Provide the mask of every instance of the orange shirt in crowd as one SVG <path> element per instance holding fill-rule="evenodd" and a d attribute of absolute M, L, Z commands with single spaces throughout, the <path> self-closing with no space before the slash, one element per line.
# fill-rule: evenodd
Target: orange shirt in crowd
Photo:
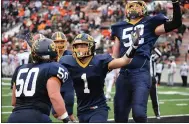
<path fill-rule="evenodd" d="M 59 11 L 62 17 L 63 16 L 64 16 L 66 12 L 66 10 L 65 9 L 61 9 L 60 7 Z"/>
<path fill-rule="evenodd" d="M 26 50 L 27 48 L 27 42 L 24 42 L 21 44 L 22 46 L 21 45 L 22 49 Z"/>
<path fill-rule="evenodd" d="M 45 23 L 40 23 L 42 24 L 38 25 L 38 31 L 43 30 L 45 29 L 46 25 Z"/>
<path fill-rule="evenodd" d="M 51 26 L 52 25 L 51 20 L 46 20 L 46 24 L 47 26 Z"/>
<path fill-rule="evenodd" d="M 107 35 L 109 38 L 110 35 L 110 31 L 107 29 L 105 29 L 101 31 L 101 34 L 106 37 Z"/>
<path fill-rule="evenodd" d="M 184 8 L 187 9 L 189 9 L 189 4 L 184 4 Z"/>
<path fill-rule="evenodd" d="M 33 13 L 30 18 L 32 20 L 37 20 L 37 13 Z"/>
<path fill-rule="evenodd" d="M 21 8 L 20 7 L 18 16 L 20 17 L 24 16 L 25 12 L 23 8 Z"/>

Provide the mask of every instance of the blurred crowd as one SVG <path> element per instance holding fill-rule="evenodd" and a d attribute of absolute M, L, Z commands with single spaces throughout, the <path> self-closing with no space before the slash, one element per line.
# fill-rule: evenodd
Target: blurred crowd
<path fill-rule="evenodd" d="M 52 33 L 56 31 L 61 31 L 65 33 L 67 37 L 69 43 L 71 43 L 76 34 L 84 32 L 92 35 L 97 43 L 97 53 L 102 53 L 106 52 L 109 47 L 114 44 L 109 40 L 110 36 L 110 25 L 116 22 L 123 20 L 125 17 L 124 11 L 125 3 L 124 5 L 125 0 L 3 0 L 2 3 L 1 25 L 2 35 L 1 44 L 2 42 L 2 72 L 3 76 L 12 76 L 15 69 L 19 64 L 27 63 L 28 56 L 30 49 L 27 44 L 20 36 L 22 33 L 29 31 L 34 34 L 39 33 L 44 34 L 46 37 L 51 38 Z M 164 36 L 161 36 L 156 46 L 162 51 L 166 58 L 173 55 L 177 57 L 179 54 L 179 47 L 182 43 L 182 39 L 184 32 L 188 30 L 188 26 L 184 25 L 178 29 Z M 148 8 L 149 14 L 154 15 L 160 13 L 164 14 L 171 18 L 169 12 L 172 8 L 170 1 L 165 3 L 163 1 L 159 2 L 154 2 L 147 1 Z M 181 0 L 181 4 L 183 15 L 183 19 L 189 18 L 189 4 L 188 0 Z M 69 46 L 68 49 L 72 49 Z"/>

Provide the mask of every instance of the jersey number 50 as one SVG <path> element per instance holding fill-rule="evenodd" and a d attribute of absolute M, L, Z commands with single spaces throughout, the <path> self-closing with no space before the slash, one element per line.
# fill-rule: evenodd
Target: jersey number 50
<path fill-rule="evenodd" d="M 128 42 L 123 42 L 124 46 L 127 47 L 131 46 L 132 42 L 132 37 L 130 33 L 133 29 L 133 27 L 128 27 L 130 28 L 123 29 L 123 31 L 122 40 L 127 39 L 126 41 L 130 41 Z M 134 27 L 134 29 L 135 31 L 137 27 L 138 28 L 140 29 L 140 36 L 142 36 L 144 32 L 144 25 L 142 24 L 140 24 Z M 141 38 L 139 42 L 139 44 L 143 44 L 144 42 L 144 38 Z"/>
<path fill-rule="evenodd" d="M 21 69 L 18 74 L 16 81 L 16 97 L 20 97 L 20 96 L 22 93 L 22 91 L 24 95 L 27 96 L 33 96 L 35 92 L 36 88 L 36 81 L 38 76 L 39 70 L 39 68 L 32 68 L 30 71 L 29 68 L 23 68 L 25 69 Z M 21 75 L 22 74 L 26 73 L 28 72 L 25 82 L 23 79 L 20 79 Z M 32 82 L 30 86 L 30 90 L 28 90 L 29 84 L 29 82 L 32 75 L 33 77 L 33 78 Z M 19 85 L 19 89 L 18 87 Z"/>

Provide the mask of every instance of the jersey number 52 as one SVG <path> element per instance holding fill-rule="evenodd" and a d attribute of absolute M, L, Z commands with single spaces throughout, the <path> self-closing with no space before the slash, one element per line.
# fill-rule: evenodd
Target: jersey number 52
<path fill-rule="evenodd" d="M 140 36 L 142 36 L 144 32 L 144 25 L 142 24 L 140 24 L 134 27 L 128 27 L 130 28 L 123 29 L 122 40 L 128 39 L 125 41 L 129 41 L 127 42 L 123 42 L 124 46 L 127 47 L 131 46 L 132 42 L 131 30 L 132 32 L 133 30 L 133 28 L 134 28 L 135 31 L 137 27 L 138 28 L 140 29 Z M 139 42 L 139 44 L 143 44 L 144 42 L 144 38 L 141 38 Z"/>

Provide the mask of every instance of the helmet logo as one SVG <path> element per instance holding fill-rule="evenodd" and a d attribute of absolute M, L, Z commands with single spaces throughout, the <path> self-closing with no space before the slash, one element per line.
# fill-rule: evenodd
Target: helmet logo
<path fill-rule="evenodd" d="M 88 35 L 88 40 L 90 41 L 94 41 L 94 38 L 93 37 Z"/>
<path fill-rule="evenodd" d="M 56 51 L 56 47 L 54 42 L 53 41 L 50 45 L 50 46 L 52 50 L 52 51 Z"/>
<path fill-rule="evenodd" d="M 83 37 L 82 36 L 82 34 L 80 34 L 76 36 L 76 39 L 79 38 Z"/>

